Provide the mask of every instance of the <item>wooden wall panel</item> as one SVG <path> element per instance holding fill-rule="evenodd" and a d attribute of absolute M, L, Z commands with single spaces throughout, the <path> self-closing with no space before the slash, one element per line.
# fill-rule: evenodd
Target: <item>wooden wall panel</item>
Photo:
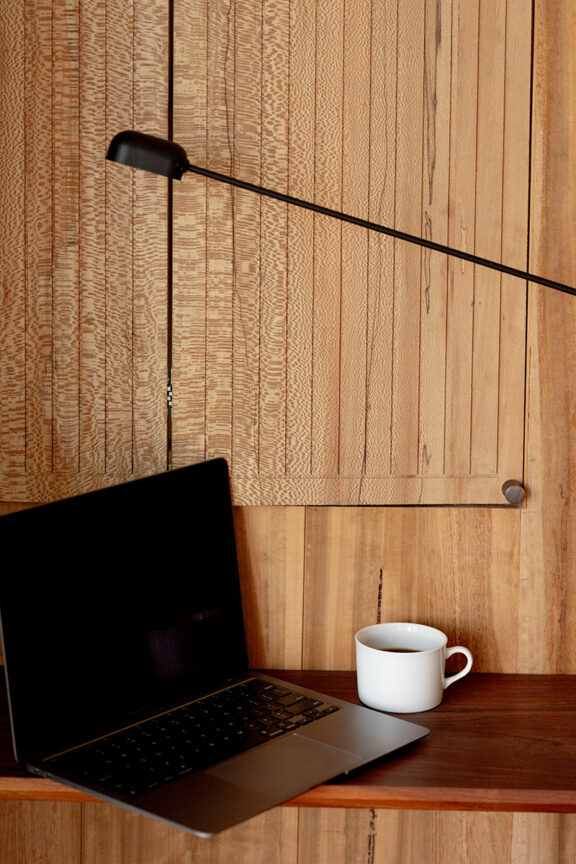
<path fill-rule="evenodd" d="M 574 298 L 531 287 L 529 342 L 530 353 L 527 452 L 528 507 L 522 522 L 521 588 L 519 614 L 522 625 L 519 653 L 523 670 L 537 672 L 576 671 L 576 573 L 574 517 L 575 462 L 574 457 L 574 383 L 576 379 L 576 305 Z M 572 145 L 576 131 L 576 95 L 574 91 L 576 17 L 572 3 L 559 4 L 538 0 L 535 17 L 536 30 L 532 221 L 532 268 L 576 285 L 576 254 L 569 235 L 576 220 L 576 204 L 573 193 L 576 182 L 576 165 Z"/>
<path fill-rule="evenodd" d="M 568 864 L 573 861 L 576 832 L 576 819 L 572 816 L 549 814 L 523 814 L 393 811 L 349 811 L 331 809 L 322 811 L 302 810 L 300 818 L 300 864 L 310 864 L 322 860 L 329 860 L 336 864 L 353 861 L 375 864 L 414 864 L 424 860 L 433 864 L 444 864 L 447 860 L 459 864 L 483 864 L 488 861 L 504 864 L 520 861 L 530 864 Z"/>
<path fill-rule="evenodd" d="M 217 455 L 230 459 L 236 504 L 340 504 L 499 503 L 502 481 L 522 473 L 525 304 L 522 284 L 513 303 L 498 277 L 339 222 L 192 177 L 199 203 L 193 220 L 196 242 L 207 247 L 207 267 L 191 273 L 177 250 L 176 307 L 190 308 L 190 289 L 197 298 L 196 313 L 208 322 L 203 336 L 186 312 L 175 312 L 175 354 L 185 362 L 175 385 L 174 462 Z M 182 26 L 187 51 L 177 48 L 174 130 L 193 162 L 342 210 L 500 260 L 504 256 L 522 267 L 527 243 L 530 33 L 527 0 L 510 0 L 493 14 L 476 3 L 363 4 L 278 2 L 212 5 L 198 40 Z M 190 250 L 188 207 L 196 200 L 178 190 L 175 204 L 176 243 Z M 180 13 L 202 16 L 203 0 L 181 0 Z"/>
<path fill-rule="evenodd" d="M 374 508 L 308 508 L 306 531 L 306 569 L 304 619 L 304 668 L 355 669 L 354 633 L 361 627 L 381 621 L 416 621 L 440 628 L 448 634 L 449 644 L 465 644 L 474 654 L 476 672 L 517 672 L 517 642 L 520 623 L 510 611 L 517 608 L 518 590 L 520 512 L 458 509 Z"/>
<path fill-rule="evenodd" d="M 235 520 L 250 663 L 254 668 L 298 669 L 302 668 L 302 638 L 305 570 L 304 566 L 305 508 L 286 507 L 268 508 L 235 508 Z"/>
<path fill-rule="evenodd" d="M 415 864 L 424 860 L 437 864 L 450 860 L 460 864 L 483 864 L 487 861 L 509 864 L 521 860 L 527 864 L 572 864 L 576 850 L 576 818 L 572 815 L 527 813 L 475 813 L 471 812 L 314 809 L 277 808 L 212 838 L 198 838 L 177 828 L 105 803 L 4 802 L 0 802 L 0 857 L 11 864 L 128 864 L 227 864 L 232 858 L 242 864 L 316 864 L 327 860 L 340 864 L 356 861 L 372 864 Z"/>
<path fill-rule="evenodd" d="M 134 179 L 131 172 L 104 162 L 108 142 L 115 132 L 133 126 L 160 133 L 166 130 L 168 111 L 168 12 L 163 6 L 147 7 L 126 0 L 107 9 L 104 5 L 29 1 L 2 4 L 1 58 L 2 102 L 11 109 L 3 113 L 1 142 L 4 172 L 11 174 L 2 191 L 2 315 L 0 320 L 2 433 L 0 456 L 0 499 L 42 501 L 162 469 L 167 462 L 167 185 L 159 178 Z"/>
<path fill-rule="evenodd" d="M 228 864 L 232 859 L 242 864 L 297 864 L 297 833 L 298 811 L 294 809 L 276 809 L 212 838 L 199 838 L 167 824 L 110 805 L 97 803 L 81 805 L 83 818 L 82 864 L 195 864 Z"/>
<path fill-rule="evenodd" d="M 0 803 L 0 859 L 7 864 L 56 864 L 82 864 L 82 814 L 78 805 L 70 803 L 4 801 Z"/>
<path fill-rule="evenodd" d="M 366 861 L 372 864 L 405 864 L 425 860 L 431 864 L 441 864 L 448 860 L 461 864 L 478 864 L 485 861 L 511 862 L 511 816 L 507 814 L 480 814 L 435 812 L 364 810 L 339 811 L 330 809 L 322 811 L 303 811 L 301 815 L 301 836 L 302 864 L 329 859 L 336 864 L 349 861 Z"/>

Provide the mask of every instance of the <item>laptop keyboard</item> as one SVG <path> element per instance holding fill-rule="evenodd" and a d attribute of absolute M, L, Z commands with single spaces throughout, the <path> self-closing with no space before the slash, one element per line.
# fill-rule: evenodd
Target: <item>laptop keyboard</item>
<path fill-rule="evenodd" d="M 72 777 L 97 783 L 106 788 L 133 797 L 290 732 L 338 710 L 337 706 L 304 695 L 259 679 L 251 679 L 228 689 L 172 710 L 153 719 L 97 740 L 85 746 L 51 758 L 47 765 L 60 768 Z"/>

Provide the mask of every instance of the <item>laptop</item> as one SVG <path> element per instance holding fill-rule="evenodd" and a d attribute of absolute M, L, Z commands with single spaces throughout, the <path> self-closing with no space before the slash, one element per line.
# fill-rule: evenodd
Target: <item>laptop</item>
<path fill-rule="evenodd" d="M 211 836 L 320 784 L 423 738 L 429 729 L 249 670 L 227 462 L 221 458 L 208 461 L 0 517 L 0 544 L 18 552 L 19 567 L 4 572 L 0 581 L 0 613 L 15 758 L 30 772 L 59 781 L 203 836 Z"/>

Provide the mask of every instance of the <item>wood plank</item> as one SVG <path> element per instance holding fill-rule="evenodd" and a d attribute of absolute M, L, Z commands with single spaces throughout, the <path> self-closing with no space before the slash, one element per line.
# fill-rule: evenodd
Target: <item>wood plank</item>
<path fill-rule="evenodd" d="M 478 93 L 476 142 L 477 166 L 475 252 L 496 261 L 502 260 L 502 192 L 503 188 L 506 49 L 506 4 L 500 3 L 489 9 L 480 3 L 478 31 Z M 475 269 L 475 287 L 473 321 L 472 366 L 471 454 L 470 469 L 472 473 L 497 472 L 498 412 L 500 407 L 498 387 L 499 375 L 499 337 L 501 314 L 501 278 L 483 267 Z M 527 184 L 519 184 L 517 195 L 527 195 Z"/>
<path fill-rule="evenodd" d="M 393 329 L 395 263 L 394 253 L 395 243 L 390 238 L 374 233 L 369 234 L 369 254 L 367 315 L 368 329 L 367 333 L 366 438 L 363 472 L 367 477 L 388 477 L 391 471 L 392 429 L 389 419 L 392 411 Z M 397 14 L 385 3 L 376 3 L 372 8 L 370 152 L 369 201 L 369 217 L 371 221 L 386 225 L 395 225 L 396 192 L 397 60 Z M 362 486 L 360 501 L 366 501 Z"/>
<path fill-rule="evenodd" d="M 206 331 L 206 458 L 221 456 L 230 460 L 232 449 L 232 385 L 230 372 L 233 368 L 233 307 L 232 298 L 234 233 L 231 208 L 234 194 L 228 186 L 211 181 L 207 185 L 206 209 L 207 215 L 207 280 Z M 234 153 L 234 28 L 229 3 L 217 2 L 208 4 L 207 63 L 207 113 L 206 117 L 207 157 L 209 167 L 225 174 L 232 173 Z"/>
<path fill-rule="evenodd" d="M 234 355 L 232 420 L 233 432 L 231 469 L 241 485 L 252 489 L 258 476 L 260 447 L 259 439 L 261 346 L 260 342 L 262 274 L 260 249 L 262 241 L 262 199 L 255 194 L 234 189 L 232 204 L 234 238 L 233 259 L 233 337 Z M 263 9 L 261 4 L 235 4 L 234 13 L 235 40 L 234 113 L 234 175 L 260 185 L 262 173 L 263 82 Z"/>
<path fill-rule="evenodd" d="M 165 178 L 142 172 L 135 173 L 134 248 L 134 298 L 133 302 L 134 344 L 134 445 L 133 464 L 136 473 L 147 474 L 165 470 L 168 461 L 166 387 L 168 376 L 168 298 L 167 294 L 169 242 L 168 182 Z M 134 77 L 134 125 L 137 129 L 164 137 L 168 136 L 169 66 L 168 55 L 169 33 L 169 10 L 165 4 L 142 8 L 135 6 L 134 15 L 135 68 Z"/>
<path fill-rule="evenodd" d="M 79 864 L 83 861 L 81 847 L 81 814 L 78 807 L 70 803 L 64 803 L 0 801 L 0 860 L 14 864 L 27 864 L 40 861 L 44 864 Z"/>
<path fill-rule="evenodd" d="M 106 396 L 106 470 L 115 473 L 133 473 L 133 401 L 134 397 L 133 336 L 133 290 L 135 191 L 135 173 L 121 165 L 106 163 L 106 348 L 105 352 Z M 107 9 L 105 50 L 109 59 L 106 65 L 107 111 L 107 136 L 109 140 L 120 130 L 133 128 L 134 122 L 133 85 L 134 81 L 134 0 L 128 0 L 124 4 Z"/>
<path fill-rule="evenodd" d="M 157 864 L 160 860 L 174 864 L 227 864 L 232 858 L 240 864 L 297 864 L 297 830 L 298 814 L 296 810 L 275 809 L 211 838 L 199 838 L 173 826 L 105 804 L 86 804 L 82 806 L 84 831 L 83 838 L 83 864 Z"/>
<path fill-rule="evenodd" d="M 529 201 L 525 181 L 530 171 L 530 137 L 526 132 L 526 118 L 529 114 L 531 94 L 529 76 L 523 71 L 531 64 L 531 38 L 529 34 L 532 18 L 530 3 L 526 0 L 507 0 L 504 112 L 504 152 L 502 204 L 502 261 L 515 262 L 522 268 L 527 261 L 527 253 L 518 242 L 518 236 L 528 236 Z M 523 474 L 524 464 L 519 464 L 524 451 L 515 445 L 520 429 L 524 427 L 525 391 L 512 385 L 512 380 L 522 380 L 521 368 L 527 366 L 526 352 L 518 349 L 527 325 L 526 315 L 518 314 L 527 298 L 527 288 L 520 280 L 503 276 L 501 288 L 501 322 L 498 430 L 498 470 L 501 477 L 518 478 Z"/>
<path fill-rule="evenodd" d="M 529 393 L 527 443 L 527 487 L 530 491 L 522 525 L 522 575 L 519 614 L 519 668 L 523 671 L 571 671 L 575 668 L 576 622 L 573 597 L 576 574 L 573 550 L 575 541 L 572 507 L 574 479 L 572 406 L 576 359 L 573 348 L 576 332 L 576 306 L 573 299 L 531 286 L 529 317 Z M 569 227 L 576 222 L 576 206 L 570 191 L 576 180 L 576 163 L 569 146 L 575 132 L 576 106 L 573 82 L 576 23 L 572 3 L 555 4 L 542 1 L 536 7 L 536 32 L 531 267 L 573 284 L 576 277 L 576 257 L 569 236 Z"/>
<path fill-rule="evenodd" d="M 330 218 L 316 215 L 314 221 L 314 275 L 312 398 L 312 476 L 338 476 L 338 451 L 341 291 L 341 224 Z M 342 118 L 343 96 L 344 3 L 320 0 L 316 5 L 316 54 L 314 200 L 327 207 L 340 210 L 342 206 Z"/>
<path fill-rule="evenodd" d="M 422 177 L 423 222 L 421 232 L 427 238 L 446 245 L 448 241 L 449 202 L 451 77 L 452 23 L 451 5 L 446 3 L 435 4 L 429 3 L 425 6 L 424 61 L 424 163 Z M 420 370 L 418 472 L 425 475 L 438 475 L 444 471 L 445 387 L 441 384 L 446 378 L 446 320 L 448 257 L 423 250 L 421 303 Z"/>
<path fill-rule="evenodd" d="M 174 396 L 171 424 L 172 462 L 175 468 L 191 464 L 206 458 L 206 371 L 207 213 L 207 183 L 198 176 L 185 183 L 173 184 L 173 278 L 172 351 Z M 174 139 L 182 143 L 193 163 L 206 166 L 207 152 L 207 84 L 208 14 L 206 1 L 193 3 L 176 1 L 174 11 Z"/>
<path fill-rule="evenodd" d="M 368 292 L 367 278 L 369 233 L 353 225 L 343 224 L 342 229 L 341 279 L 340 376 L 339 453 L 338 474 L 356 477 L 360 483 L 364 467 L 366 415 L 367 349 L 367 314 Z M 366 0 L 344 5 L 344 17 L 342 136 L 342 210 L 364 219 L 368 218 L 370 166 L 370 98 L 360 98 L 361 93 L 369 94 L 371 86 L 371 4 Z"/>
<path fill-rule="evenodd" d="M 274 477 L 285 474 L 286 409 L 286 326 L 287 304 L 286 269 L 287 205 L 264 198 L 261 203 L 261 234 L 260 257 L 261 278 L 259 350 L 260 354 L 259 382 L 259 470 L 262 475 Z M 264 186 L 282 192 L 287 192 L 288 172 L 288 113 L 289 101 L 288 52 L 286 48 L 289 41 L 289 3 L 285 0 L 265 0 L 262 4 L 262 26 L 261 181 Z"/>
<path fill-rule="evenodd" d="M 422 252 L 418 247 L 398 241 L 395 245 L 395 271 L 393 321 L 393 351 L 391 425 L 391 474 L 396 475 L 418 475 L 418 424 L 420 379 L 420 298 L 422 274 Z M 425 28 L 424 6 L 415 7 L 409 0 L 402 0 L 398 5 L 397 57 L 396 138 L 396 175 L 395 228 L 421 237 L 423 226 L 422 172 L 423 166 L 424 116 L 423 107 L 424 53 L 423 49 Z"/>
<path fill-rule="evenodd" d="M 534 814 L 522 813 L 513 815 L 514 825 L 512 847 L 512 861 L 522 860 L 530 864 L 538 864 L 543 861 L 559 864 L 576 860 L 576 818 L 572 816 L 563 814 Z"/>
<path fill-rule="evenodd" d="M 106 162 L 101 158 L 107 146 L 106 109 L 106 55 L 103 47 L 106 41 L 106 11 L 102 4 L 83 4 L 79 23 L 81 56 L 79 89 L 80 103 L 80 169 L 79 228 L 81 240 L 79 254 L 79 283 L 81 295 L 80 311 L 79 356 L 80 468 L 103 474 L 106 470 L 106 298 L 106 249 L 107 241 L 106 218 Z"/>
<path fill-rule="evenodd" d="M 309 476 L 312 462 L 313 351 L 314 257 L 314 216 L 311 212 L 291 206 L 287 213 L 288 224 L 287 247 L 287 348 L 288 356 L 286 390 L 286 475 Z M 288 191 L 290 195 L 310 201 L 314 200 L 315 166 L 316 9 L 314 4 L 301 0 L 292 4 L 289 47 L 289 88 Z"/>
<path fill-rule="evenodd" d="M 0 433 L 0 463 L 5 469 L 22 471 L 25 467 L 26 393 L 26 358 L 25 354 L 26 328 L 26 165 L 22 155 L 26 150 L 26 67 L 25 56 L 21 48 L 26 38 L 25 6 L 5 0 L 0 3 L 0 104 L 10 106 L 10 112 L 2 111 L 0 115 L 0 159 L 4 172 L 12 181 L 0 184 L 0 211 L 2 218 L 0 229 L 0 258 L 2 262 L 3 289 L 0 295 L 0 346 L 2 357 L 0 368 L 0 395 L 2 402 L 2 427 Z"/>
<path fill-rule="evenodd" d="M 453 5 L 453 23 L 451 133 L 449 245 L 468 251 L 475 250 L 475 195 L 477 164 L 476 153 L 476 128 L 479 38 L 478 7 L 465 1 Z M 447 307 L 446 421 L 444 472 L 448 474 L 468 474 L 470 469 L 470 426 L 472 382 L 471 350 L 473 330 L 474 267 L 451 258 L 448 264 L 449 277 Z"/>
<path fill-rule="evenodd" d="M 250 662 L 254 668 L 302 668 L 302 617 L 304 586 L 304 546 L 305 508 L 235 507 L 235 522 Z"/>
<path fill-rule="evenodd" d="M 79 282 L 79 144 L 80 121 L 79 108 L 79 94 L 80 76 L 78 10 L 76 2 L 53 5 L 53 42 L 52 46 L 54 105 L 52 130 L 53 138 L 53 214 L 54 222 L 53 245 L 53 361 L 54 365 L 53 386 L 53 438 L 52 459 L 55 469 L 79 471 L 79 315 L 80 305 Z"/>
<path fill-rule="evenodd" d="M 482 860 L 505 862 L 510 861 L 511 817 L 504 814 L 393 812 L 374 809 L 370 812 L 338 810 L 320 811 L 302 811 L 300 848 L 305 861 L 331 860 L 336 864 L 352 861 L 367 861 L 371 864 L 414 864 L 424 860 L 433 864 L 443 864 L 448 860 L 461 864 Z"/>
<path fill-rule="evenodd" d="M 26 37 L 25 110 L 27 135 L 25 149 L 26 169 L 26 214 L 25 218 L 26 248 L 26 468 L 33 471 L 47 471 L 52 469 L 53 371 L 53 278 L 52 267 L 54 228 L 53 197 L 53 159 L 46 160 L 46 151 L 54 152 L 53 118 L 52 9 L 41 3 L 31 3 L 26 5 Z"/>

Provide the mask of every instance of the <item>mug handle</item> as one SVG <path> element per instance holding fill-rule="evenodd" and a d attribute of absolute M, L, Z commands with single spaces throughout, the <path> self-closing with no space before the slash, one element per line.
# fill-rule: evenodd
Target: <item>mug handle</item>
<path fill-rule="evenodd" d="M 454 646 L 446 650 L 446 659 L 456 653 L 463 653 L 467 658 L 467 663 L 464 669 L 457 673 L 444 679 L 444 690 L 453 683 L 468 674 L 472 666 L 473 660 L 471 652 L 466 648 L 462 646 Z"/>

